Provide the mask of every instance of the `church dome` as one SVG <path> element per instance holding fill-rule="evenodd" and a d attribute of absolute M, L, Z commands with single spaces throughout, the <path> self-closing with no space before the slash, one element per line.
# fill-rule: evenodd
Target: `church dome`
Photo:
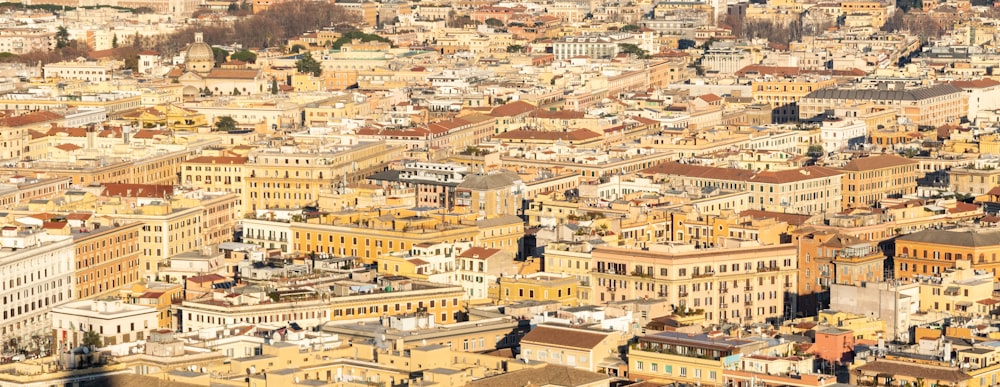
<path fill-rule="evenodd" d="M 194 42 L 188 48 L 185 57 L 185 63 L 187 71 L 196 72 L 209 72 L 214 65 L 214 53 L 212 47 L 203 41 L 203 37 L 202 33 L 196 33 Z"/>

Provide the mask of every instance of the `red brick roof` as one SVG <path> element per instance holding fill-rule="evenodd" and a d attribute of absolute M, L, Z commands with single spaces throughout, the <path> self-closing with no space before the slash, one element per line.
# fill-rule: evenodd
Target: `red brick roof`
<path fill-rule="evenodd" d="M 151 198 L 163 198 L 169 195 L 173 194 L 173 185 L 157 185 L 135 184 L 105 183 L 102 196 L 142 197 Z"/>
<path fill-rule="evenodd" d="M 529 140 L 552 141 L 581 141 L 593 139 L 601 136 L 600 134 L 586 129 L 579 129 L 566 132 L 544 131 L 521 129 L 510 131 L 496 135 L 493 138 L 505 140 Z"/>
<path fill-rule="evenodd" d="M 537 108 L 529 103 L 521 101 L 514 101 L 497 107 L 492 110 L 490 114 L 495 117 L 508 116 L 515 116 L 531 112 Z"/>
<path fill-rule="evenodd" d="M 191 282 L 198 283 L 209 283 L 226 280 L 227 278 L 217 274 L 208 274 L 206 275 L 190 277 L 187 280 Z"/>
<path fill-rule="evenodd" d="M 972 89 L 983 88 L 1000 85 L 1000 82 L 992 79 L 986 78 L 981 79 L 962 81 L 952 81 L 951 84 L 956 87 L 963 89 Z"/>
<path fill-rule="evenodd" d="M 842 168 L 843 170 L 854 171 L 862 171 L 886 168 L 904 165 L 917 164 L 913 160 L 890 154 L 883 154 L 859 158 L 852 160 Z"/>
<path fill-rule="evenodd" d="M 486 259 L 492 256 L 501 252 L 501 250 L 497 249 L 477 247 L 473 247 L 465 251 L 460 254 L 459 257 L 463 258 Z"/>
<path fill-rule="evenodd" d="M 9 127 L 17 127 L 48 122 L 49 121 L 59 120 L 64 118 L 64 116 L 48 111 L 38 111 L 12 117 L 6 117 L 0 120 L 0 126 Z"/>

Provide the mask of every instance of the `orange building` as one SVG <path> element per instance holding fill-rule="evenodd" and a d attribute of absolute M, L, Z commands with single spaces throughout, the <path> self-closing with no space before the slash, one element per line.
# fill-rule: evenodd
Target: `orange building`
<path fill-rule="evenodd" d="M 116 226 L 109 224 L 85 224 L 80 227 L 73 227 L 71 233 L 74 238 L 75 260 L 75 278 L 74 283 L 76 297 L 80 299 L 93 298 L 118 292 L 123 289 L 130 289 L 131 284 L 141 279 L 139 235 L 143 223 L 133 223 L 121 226 Z M 67 219 L 78 222 L 80 217 L 89 217 L 89 214 L 68 214 Z"/>
<path fill-rule="evenodd" d="M 796 302 L 792 303 L 797 309 L 796 314 L 810 315 L 829 307 L 829 284 L 839 284 L 859 286 L 864 282 L 878 282 L 884 280 L 884 266 L 885 257 L 875 243 L 829 230 L 820 231 L 809 228 L 796 230 L 794 239 L 798 247 L 798 258 L 799 278 Z"/>
<path fill-rule="evenodd" d="M 943 230 L 929 229 L 902 236 L 896 239 L 894 262 L 896 279 L 910 279 L 918 275 L 931 276 L 956 267 L 956 262 L 960 260 L 971 261 L 971 269 L 984 270 L 991 273 L 996 280 L 1000 281 L 997 270 L 1000 266 L 997 256 L 1000 251 L 1000 230 L 972 227 Z"/>

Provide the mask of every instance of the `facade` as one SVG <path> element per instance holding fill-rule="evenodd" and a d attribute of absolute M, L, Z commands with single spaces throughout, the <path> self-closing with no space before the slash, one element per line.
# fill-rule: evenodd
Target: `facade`
<path fill-rule="evenodd" d="M 748 355 L 762 347 L 760 342 L 741 339 L 725 336 L 721 332 L 693 335 L 677 332 L 664 332 L 640 337 L 637 344 L 631 347 L 628 354 L 629 372 L 629 380 L 656 380 L 695 385 L 723 385 L 723 371 L 730 366 L 733 358 L 737 358 L 741 355 Z"/>
<path fill-rule="evenodd" d="M 6 338 L 19 340 L 23 349 L 34 335 L 50 335 L 52 326 L 50 312 L 55 307 L 75 299 L 73 286 L 74 264 L 74 254 L 72 237 L 66 236 L 52 236 L 43 231 L 33 231 L 8 226 L 3 228 L 0 238 L 0 276 L 3 280 L 0 292 L 4 301 L 3 319 L 0 323 L 0 335 Z"/>
<path fill-rule="evenodd" d="M 693 245 L 654 245 L 645 250 L 606 247 L 599 247 L 592 251 L 592 272 L 593 293 L 590 300 L 591 304 L 638 299 L 661 299 L 677 308 L 673 312 L 689 315 L 699 315 L 704 318 L 704 324 L 717 324 L 726 322 L 754 323 L 781 320 L 792 310 L 787 296 L 797 288 L 798 272 L 795 246 L 788 244 L 775 246 L 732 248 L 695 249 Z"/>
<path fill-rule="evenodd" d="M 566 60 L 577 57 L 584 57 L 597 59 L 606 58 L 611 58 L 617 55 L 619 51 L 619 43 L 621 43 L 618 38 L 606 36 L 582 36 L 578 37 L 568 37 L 558 40 L 553 43 L 553 52 L 558 60 Z"/>
<path fill-rule="evenodd" d="M 83 345 L 84 337 L 88 332 L 97 333 L 100 337 L 101 346 L 106 346 L 125 343 L 149 338 L 152 331 L 158 330 L 157 311 L 151 307 L 129 304 L 119 300 L 86 300 L 73 302 L 54 308 L 51 313 L 52 327 L 60 350 L 70 350 Z"/>
<path fill-rule="evenodd" d="M 124 289 L 130 289 L 132 283 L 139 281 L 143 273 L 140 260 L 140 234 L 143 224 L 138 222 L 121 226 L 109 225 L 87 226 L 73 229 L 75 273 L 74 288 L 78 299 L 89 299 L 117 293 Z"/>
<path fill-rule="evenodd" d="M 997 270 L 1000 266 L 997 256 L 1000 251 L 1000 232 L 989 228 L 966 227 L 951 229 L 928 229 L 905 235 L 896 239 L 894 260 L 895 278 L 911 280 L 919 276 L 934 276 L 956 268 L 958 261 L 971 261 L 971 268 L 990 273 L 996 280 L 1000 280 Z"/>
<path fill-rule="evenodd" d="M 808 94 L 799 101 L 800 119 L 804 120 L 828 114 L 839 107 L 853 105 L 858 103 L 871 102 L 896 109 L 898 115 L 907 117 L 916 125 L 935 127 L 950 123 L 955 123 L 967 113 L 967 94 L 960 89 L 949 84 L 941 84 L 932 86 L 909 89 L 901 88 L 897 89 L 879 88 L 864 89 L 832 88 L 821 89 Z"/>
<path fill-rule="evenodd" d="M 833 231 L 819 231 L 807 228 L 794 231 L 794 239 L 797 246 L 799 277 L 798 287 L 795 293 L 796 302 L 792 303 L 796 308 L 795 315 L 812 315 L 820 310 L 828 308 L 830 304 L 830 287 L 835 284 L 840 285 L 862 286 L 863 284 L 881 282 L 885 279 L 884 270 L 885 256 L 875 243 L 850 236 L 840 234 Z"/>
<path fill-rule="evenodd" d="M 850 161 L 840 170 L 844 171 L 843 180 L 843 208 L 873 207 L 883 199 L 891 197 L 899 197 L 916 193 L 916 181 L 919 174 L 917 162 L 899 156 L 886 154 L 859 158 Z"/>
<path fill-rule="evenodd" d="M 626 342 L 627 338 L 622 332 L 612 331 L 603 331 L 581 328 L 542 324 L 536 327 L 521 339 L 521 359 L 544 362 L 557 365 L 563 365 L 589 371 L 596 372 L 603 369 L 602 363 L 606 362 L 608 358 L 619 358 L 618 347 Z"/>

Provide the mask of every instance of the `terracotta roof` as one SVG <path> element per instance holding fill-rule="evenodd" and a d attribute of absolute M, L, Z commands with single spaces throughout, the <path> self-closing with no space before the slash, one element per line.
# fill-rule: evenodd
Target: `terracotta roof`
<path fill-rule="evenodd" d="M 970 212 L 978 210 L 979 206 L 973 204 L 962 202 L 957 202 L 953 208 L 948 209 L 948 212 L 951 213 Z"/>
<path fill-rule="evenodd" d="M 50 121 L 58 120 L 64 118 L 64 116 L 48 111 L 38 111 L 12 117 L 6 117 L 0 120 L 0 126 L 9 127 L 16 127 L 34 124 L 44 123 Z"/>
<path fill-rule="evenodd" d="M 548 346 L 576 348 L 579 349 L 592 349 L 608 337 L 608 334 L 600 332 L 581 329 L 566 328 L 554 326 L 539 325 L 522 338 L 521 344 L 536 344 Z"/>
<path fill-rule="evenodd" d="M 865 364 L 859 367 L 860 372 L 904 376 L 915 378 L 920 378 L 926 380 L 936 380 L 940 382 L 946 382 L 949 384 L 954 384 L 971 379 L 971 377 L 957 368 L 938 367 L 927 364 L 920 364 L 883 360 L 879 360 Z"/>
<path fill-rule="evenodd" d="M 55 148 L 65 151 L 70 152 L 80 149 L 82 149 L 83 148 L 79 146 L 74 144 L 73 144 L 66 143 L 55 146 Z"/>
<path fill-rule="evenodd" d="M 1000 85 L 1000 82 L 992 79 L 986 78 L 981 79 L 962 81 L 952 81 L 951 83 L 952 85 L 962 89 L 970 89 L 983 88 Z"/>
<path fill-rule="evenodd" d="M 227 278 L 217 274 L 207 274 L 205 275 L 190 277 L 186 280 L 196 283 L 202 283 L 213 282 L 220 281 L 228 279 Z"/>
<path fill-rule="evenodd" d="M 749 216 L 755 219 L 769 218 L 788 223 L 790 225 L 801 226 L 815 215 L 802 214 L 786 213 L 758 210 L 746 210 L 739 213 L 742 216 Z"/>
<path fill-rule="evenodd" d="M 891 154 L 882 154 L 878 155 L 853 159 L 842 168 L 840 169 L 851 171 L 863 171 L 886 168 L 898 166 L 916 164 L 916 162 L 910 159 Z"/>
<path fill-rule="evenodd" d="M 144 197 L 149 198 L 163 198 L 169 195 L 173 194 L 173 185 L 155 185 L 135 184 L 105 183 L 103 186 L 102 196 Z"/>
<path fill-rule="evenodd" d="M 248 157 L 238 157 L 216 156 L 199 156 L 187 160 L 186 163 L 214 164 L 244 164 L 248 161 Z"/>
<path fill-rule="evenodd" d="M 157 51 L 149 50 L 146 50 L 139 52 L 138 55 L 145 56 L 159 56 L 159 54 Z"/>
<path fill-rule="evenodd" d="M 560 141 L 558 140 L 571 141 L 582 141 L 601 137 L 599 133 L 584 129 L 579 129 L 567 132 L 543 131 L 523 129 L 519 129 L 499 134 L 494 136 L 495 139 L 520 140 Z"/>
<path fill-rule="evenodd" d="M 508 116 L 515 116 L 531 112 L 537 108 L 529 103 L 521 101 L 515 101 L 497 107 L 492 110 L 490 114 L 495 117 Z"/>
<path fill-rule="evenodd" d="M 87 213 L 71 213 L 66 216 L 66 219 L 71 220 L 87 220 L 91 218 L 93 214 Z"/>
<path fill-rule="evenodd" d="M 780 184 L 798 181 L 809 180 L 818 178 L 842 175 L 842 172 L 829 168 L 818 166 L 811 166 L 798 169 L 775 171 L 762 171 L 753 176 L 750 181 L 776 184 Z"/>
<path fill-rule="evenodd" d="M 608 385 L 612 377 L 605 374 L 578 369 L 572 367 L 549 364 L 539 368 L 527 368 L 477 380 L 465 384 L 471 387 L 512 387 L 535 386 L 575 386 Z M 596 363 L 602 359 L 594 359 Z"/>
<path fill-rule="evenodd" d="M 987 192 L 988 195 L 999 196 L 1000 196 L 1000 186 L 996 186 L 992 188 Z"/>
<path fill-rule="evenodd" d="M 65 222 L 43 222 L 42 227 L 44 229 L 62 229 L 67 227 L 69 223 Z"/>
<path fill-rule="evenodd" d="M 134 139 L 152 139 L 156 136 L 169 136 L 169 131 L 163 130 L 155 130 L 143 129 L 136 132 L 132 137 Z"/>
<path fill-rule="evenodd" d="M 486 248 L 478 247 L 473 247 L 463 252 L 458 256 L 462 258 L 486 259 L 492 256 L 501 252 L 501 250 L 497 249 Z"/>

